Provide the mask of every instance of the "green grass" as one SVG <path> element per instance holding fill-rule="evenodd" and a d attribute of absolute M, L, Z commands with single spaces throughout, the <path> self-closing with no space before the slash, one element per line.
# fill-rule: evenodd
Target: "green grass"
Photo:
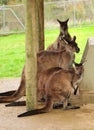
<path fill-rule="evenodd" d="M 23 34 L 15 34 L 17 35 L 1 36 L 0 39 L 0 78 L 7 77 L 19 77 L 21 74 L 21 72 L 25 62 L 25 35 Z M 76 28 L 70 28 L 69 31 L 72 36 L 76 35 L 77 36 L 77 40 L 76 40 L 79 46 L 81 51 L 80 52 L 80 53 L 76 55 L 76 61 L 79 62 L 80 60 L 85 46 L 88 38 L 90 37 L 94 37 L 94 26 L 90 27 Z M 59 33 L 59 29 L 55 29 L 57 30 L 46 30 L 45 33 L 45 48 L 55 41 L 55 40 L 57 37 Z"/>
<path fill-rule="evenodd" d="M 0 37 L 0 78 L 3 77 L 16 77 L 20 76 L 21 70 L 25 61 L 25 51 L 24 42 L 25 36 L 24 34 L 20 34 L 18 35 L 12 35 Z"/>

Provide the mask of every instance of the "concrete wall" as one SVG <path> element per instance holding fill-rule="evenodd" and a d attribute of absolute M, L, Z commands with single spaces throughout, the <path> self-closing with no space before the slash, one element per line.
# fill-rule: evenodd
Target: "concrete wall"
<path fill-rule="evenodd" d="M 94 38 L 89 38 L 86 45 L 84 53 L 82 58 L 82 62 L 83 60 L 87 60 L 86 61 L 84 68 L 84 77 L 81 83 L 80 87 L 81 91 L 82 89 L 87 90 L 94 90 Z"/>
<path fill-rule="evenodd" d="M 73 95 L 72 96 L 70 100 L 70 103 L 73 105 L 81 105 L 85 104 L 92 103 L 94 104 L 94 38 L 89 38 L 87 41 L 87 43 L 85 49 L 85 50 L 82 57 L 82 61 L 87 60 L 86 64 L 85 62 L 84 71 L 84 76 L 82 81 L 79 87 L 80 88 L 79 90 L 79 94 L 75 95 L 77 96 Z"/>

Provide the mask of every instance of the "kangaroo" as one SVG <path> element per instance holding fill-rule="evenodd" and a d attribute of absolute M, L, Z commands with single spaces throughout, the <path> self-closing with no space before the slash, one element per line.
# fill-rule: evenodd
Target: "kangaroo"
<path fill-rule="evenodd" d="M 65 48 L 67 48 L 61 51 L 42 51 L 39 53 L 38 54 L 38 73 L 50 68 L 55 67 L 60 67 L 66 69 L 70 68 L 75 58 L 74 53 L 74 52 L 78 53 L 80 50 L 76 42 L 76 36 L 74 36 L 72 41 L 68 43 L 66 41 Z M 63 40 L 58 41 L 61 43 L 62 43 L 66 40 L 61 39 Z M 58 65 L 59 66 L 56 66 L 56 62 Z M 50 57 L 49 55 L 50 53 Z"/>
<path fill-rule="evenodd" d="M 44 101 L 45 101 L 46 97 L 45 99 L 45 95 L 46 91 L 45 93 L 45 87 L 46 83 L 49 78 L 54 72 L 58 72 L 58 71 L 62 70 L 62 68 L 56 67 L 54 68 L 52 68 L 42 72 L 43 73 L 40 73 L 38 81 L 38 90 L 37 95 L 38 93 L 38 98 L 41 102 L 41 100 Z M 74 88 L 75 92 L 74 90 L 74 95 L 76 95 L 77 89 L 78 91 L 79 83 L 82 79 L 82 78 L 81 76 L 79 80 L 77 80 L 77 82 L 72 81 L 71 83 Z M 80 72 L 82 75 L 82 69 L 84 68 L 78 67 L 82 65 L 80 64 L 78 64 L 74 62 L 73 64 L 75 64 L 76 68 L 75 72 L 76 70 L 76 74 L 77 72 L 80 76 Z M 73 68 L 70 68 L 72 69 L 68 69 L 71 70 L 73 71 Z"/>
<path fill-rule="evenodd" d="M 67 26 L 69 19 L 65 20 L 66 21 L 61 21 L 58 19 L 56 20 L 59 22 L 60 26 L 60 33 L 58 37 L 54 43 L 47 48 L 47 50 L 51 50 L 54 51 L 52 50 L 59 51 L 65 49 L 65 46 L 66 42 L 64 42 L 67 41 L 67 43 L 73 41 L 72 40 L 72 39 L 69 33 L 68 32 L 68 24 Z M 3 92 L 5 93 L 0 93 L 0 96 L 9 96 L 14 94 L 15 92 L 15 90 L 11 90 L 13 91 Z M 64 39 L 66 40 L 64 41 L 62 43 L 58 41 L 63 40 L 61 39 L 65 40 Z M 23 69 L 23 71 L 24 71 L 24 70 Z M 22 75 L 23 75 L 23 74 L 22 73 Z"/>
<path fill-rule="evenodd" d="M 47 48 L 47 50 L 52 50 L 53 51 L 54 50 L 59 51 L 63 49 L 64 48 L 65 50 L 65 42 L 61 42 L 64 44 L 60 44 L 60 42 L 59 41 L 63 38 L 67 40 L 65 41 L 69 41 L 68 42 L 72 40 L 72 39 L 69 33 L 68 32 L 68 27 L 67 22 L 68 24 L 69 19 L 65 20 L 66 21 L 61 21 L 58 19 L 56 20 L 59 22 L 60 26 L 60 33 L 57 39 L 52 45 Z M 5 93 L 0 93 L 0 96 L 6 96 L 4 95 L 8 96 L 12 95 L 15 91 L 16 90 L 11 90 L 13 91 L 3 92 Z"/>
<path fill-rule="evenodd" d="M 45 70 L 50 69 L 48 68 L 58 67 L 65 68 L 67 69 L 71 67 L 72 63 L 74 60 L 74 52 L 77 52 L 77 54 L 80 50 L 75 41 L 76 41 L 76 37 L 74 36 L 72 41 L 68 44 L 66 41 L 66 49 L 62 51 L 56 52 L 58 51 L 42 51 L 37 54 L 38 60 L 37 59 L 38 67 L 38 75 Z M 15 91 L 12 95 L 8 96 L 0 96 L 0 103 L 4 103 L 4 102 L 6 103 L 15 101 L 22 97 L 25 93 L 25 74 L 24 69 L 26 68 L 24 68 L 22 73 L 22 77 L 20 85 L 17 91 Z M 62 40 L 58 41 L 61 42 L 65 42 Z"/>
<path fill-rule="evenodd" d="M 81 62 L 80 64 L 76 64 L 74 70 L 73 68 L 68 70 L 66 70 L 62 69 L 58 71 L 53 73 L 49 78 L 45 84 L 46 84 L 45 86 L 46 102 L 44 107 L 39 109 L 32 110 L 19 115 L 17 116 L 20 117 L 21 117 L 33 115 L 44 113 L 51 111 L 53 107 L 53 104 L 57 102 L 63 102 L 63 109 L 65 110 L 73 108 L 71 107 L 68 108 L 67 103 L 68 103 L 68 99 L 69 99 L 72 93 L 74 93 L 76 85 L 79 84 L 82 78 L 84 70 L 83 64 Z"/>
<path fill-rule="evenodd" d="M 59 22 L 60 26 L 60 32 L 58 37 L 57 38 L 54 42 L 54 43 L 50 45 L 47 49 L 48 50 L 60 50 L 62 49 L 58 47 L 58 41 L 62 38 L 66 38 L 64 39 L 68 42 L 72 40 L 71 36 L 68 31 L 68 23 L 69 19 L 68 19 L 65 21 L 61 21 L 58 19 L 56 20 Z M 61 42 L 61 44 L 62 44 L 62 43 Z M 64 47 L 64 46 L 63 45 L 63 47 Z"/>

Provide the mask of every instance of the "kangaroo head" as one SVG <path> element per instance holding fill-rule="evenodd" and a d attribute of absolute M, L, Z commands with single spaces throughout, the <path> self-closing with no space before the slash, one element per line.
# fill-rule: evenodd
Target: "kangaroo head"
<path fill-rule="evenodd" d="M 63 35 L 67 35 L 68 33 L 68 23 L 69 19 L 68 19 L 64 21 L 60 21 L 59 19 L 56 20 L 59 22 L 60 26 L 60 31 Z"/>
<path fill-rule="evenodd" d="M 76 42 L 76 36 L 74 36 L 72 40 L 67 43 L 70 45 L 70 49 L 74 52 L 79 53 L 80 49 L 78 46 L 78 44 Z"/>
<path fill-rule="evenodd" d="M 75 35 L 71 41 L 67 41 L 65 37 L 61 37 L 58 42 L 57 46 L 58 50 L 64 50 L 65 49 L 72 52 L 77 52 L 77 54 L 80 50 L 76 42 L 75 43 L 76 39 L 76 37 Z"/>
<path fill-rule="evenodd" d="M 86 62 L 83 62 L 79 63 L 79 64 L 74 62 L 75 68 L 74 66 L 75 71 L 75 75 L 76 74 L 80 76 L 84 73 L 84 63 Z"/>

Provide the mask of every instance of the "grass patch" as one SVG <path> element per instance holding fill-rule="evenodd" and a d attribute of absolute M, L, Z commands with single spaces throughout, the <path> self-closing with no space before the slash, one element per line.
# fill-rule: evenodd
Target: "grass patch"
<path fill-rule="evenodd" d="M 0 78 L 5 77 L 19 77 L 21 74 L 21 72 L 25 62 L 25 35 L 23 34 L 15 34 L 17 35 L 1 36 L 0 39 Z M 70 28 L 69 31 L 72 36 L 77 36 L 77 40 L 76 40 L 79 46 L 81 51 L 80 52 L 79 54 L 76 54 L 76 61 L 79 62 L 80 60 L 85 46 L 88 38 L 90 37 L 94 37 L 94 26 L 90 27 L 76 28 Z M 56 30 L 45 30 L 45 48 L 46 48 L 52 43 L 55 41 L 59 33 L 59 29 L 54 29 Z"/>
<path fill-rule="evenodd" d="M 25 48 L 24 46 L 25 36 L 26 35 L 22 34 L 17 35 L 19 34 L 15 35 L 12 35 L 0 37 L 0 78 L 3 77 L 16 77 L 20 76 L 21 72 L 21 70 L 25 61 Z"/>

